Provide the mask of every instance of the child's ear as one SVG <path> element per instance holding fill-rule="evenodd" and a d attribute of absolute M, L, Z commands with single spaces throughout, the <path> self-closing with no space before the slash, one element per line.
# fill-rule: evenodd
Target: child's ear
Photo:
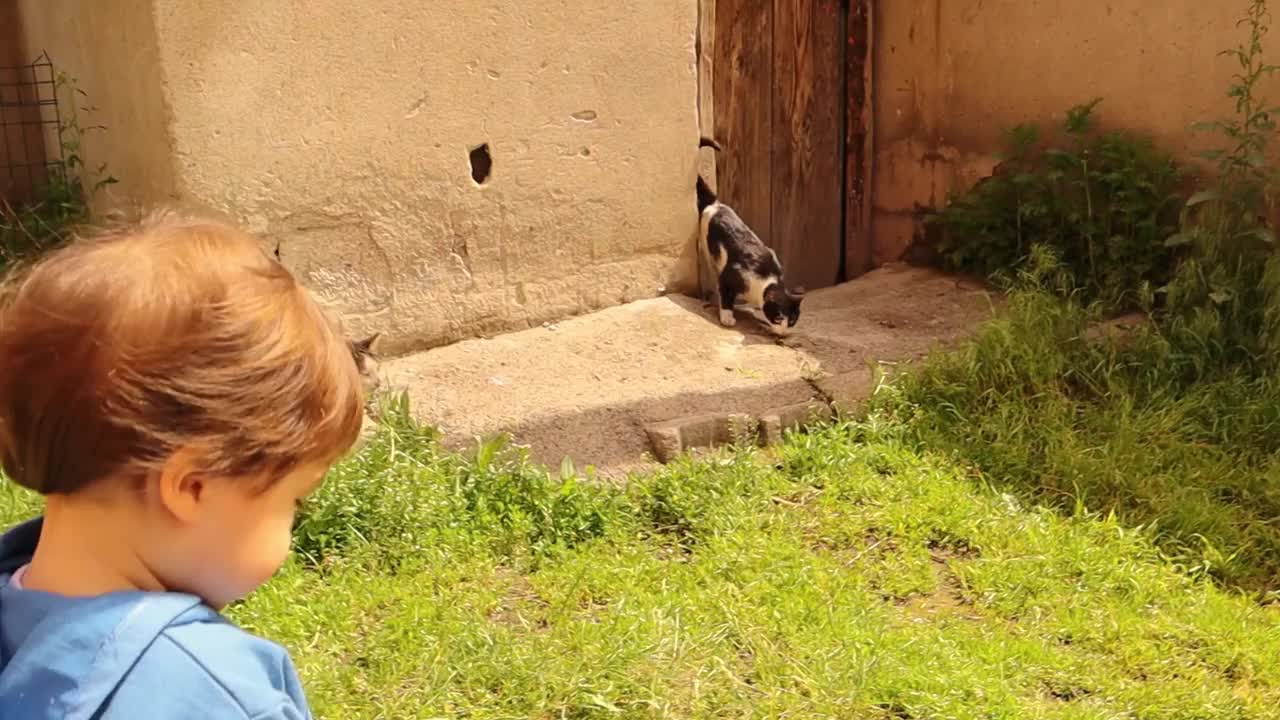
<path fill-rule="evenodd" d="M 189 523 L 195 519 L 207 489 L 207 477 L 198 471 L 196 462 L 198 457 L 195 451 L 189 448 L 184 448 L 170 457 L 158 472 L 152 474 L 148 482 L 156 500 L 164 511 L 180 523 Z"/>

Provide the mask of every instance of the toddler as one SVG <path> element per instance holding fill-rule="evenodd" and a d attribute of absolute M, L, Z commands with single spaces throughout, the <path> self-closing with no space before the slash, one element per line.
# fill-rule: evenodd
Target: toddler
<path fill-rule="evenodd" d="M 0 462 L 9 479 L 46 497 L 44 515 L 0 535 L 0 719 L 64 718 L 114 720 L 216 718 L 292 720 L 311 717 L 294 666 L 283 648 L 238 629 L 218 612 L 266 582 L 287 558 L 296 508 L 359 436 L 363 404 L 361 378 L 341 332 L 298 282 L 249 235 L 221 222 L 164 214 L 129 228 L 70 243 L 8 282 L 0 299 Z"/>

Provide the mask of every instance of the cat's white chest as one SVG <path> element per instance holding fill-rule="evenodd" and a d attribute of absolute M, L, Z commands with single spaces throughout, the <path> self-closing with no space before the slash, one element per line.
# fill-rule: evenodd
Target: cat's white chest
<path fill-rule="evenodd" d="M 764 304 L 764 293 L 768 285 L 776 281 L 774 278 L 763 278 L 753 273 L 744 273 L 747 282 L 747 286 L 741 297 L 742 300 L 755 307 L 762 307 Z"/>

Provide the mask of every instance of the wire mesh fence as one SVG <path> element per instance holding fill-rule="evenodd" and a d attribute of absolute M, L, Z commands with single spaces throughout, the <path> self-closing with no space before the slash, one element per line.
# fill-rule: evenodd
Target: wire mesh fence
<path fill-rule="evenodd" d="M 34 62 L 20 65 L 0 66 L 0 199 L 12 205 L 20 205 L 38 196 L 56 174 L 65 167 L 60 134 L 62 120 L 58 103 L 58 79 L 54 66 L 47 54 L 41 54 Z"/>

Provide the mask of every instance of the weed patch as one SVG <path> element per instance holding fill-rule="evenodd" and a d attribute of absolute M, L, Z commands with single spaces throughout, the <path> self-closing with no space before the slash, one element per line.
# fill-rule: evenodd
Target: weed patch
<path fill-rule="evenodd" d="M 1037 290 L 1012 294 L 1006 317 L 991 324 L 961 351 L 935 356 L 875 400 L 888 420 L 909 426 L 917 447 L 953 457 L 978 470 L 985 482 L 1066 512 L 1115 512 L 1130 524 L 1150 527 L 1161 548 L 1178 559 L 1185 570 L 1266 595 L 1280 587 L 1280 531 L 1273 523 L 1280 514 L 1280 484 L 1275 483 L 1280 444 L 1280 385 L 1274 377 L 1258 377 L 1239 370 L 1192 383 L 1180 371 L 1181 362 L 1157 329 L 1139 330 L 1124 343 L 1087 340 L 1090 312 Z"/>
<path fill-rule="evenodd" d="M 1260 82 L 1278 69 L 1262 60 L 1262 43 L 1270 18 L 1265 0 L 1251 0 L 1240 24 L 1246 35 L 1241 45 L 1225 52 L 1239 67 L 1228 90 L 1237 114 L 1203 126 L 1219 134 L 1224 146 L 1206 155 L 1218 168 L 1210 183 L 1181 203 L 1170 205 L 1177 174 L 1163 156 L 1124 139 L 1129 154 L 1103 150 L 1100 140 L 1082 139 L 1092 105 L 1069 112 L 1065 134 L 1079 139 L 1068 154 L 1032 152 L 1034 133 L 1017 130 L 1009 171 L 953 201 L 940 215 L 954 263 L 988 262 L 979 270 L 1002 275 L 1013 292 L 1007 316 L 987 327 L 960 352 L 938 356 L 877 401 L 886 418 L 909 430 L 917 447 L 945 453 L 977 470 L 986 482 L 1069 513 L 1115 512 L 1129 524 L 1145 527 L 1185 571 L 1270 598 L 1280 587 L 1280 485 L 1276 484 L 1280 444 L 1280 386 L 1276 372 L 1280 348 L 1280 267 L 1271 224 L 1276 175 L 1267 158 L 1278 112 L 1259 96 Z M 1096 337 L 1088 328 L 1124 306 L 1145 309 L 1151 323 L 1120 341 Z M 1095 222 L 1113 211 L 1090 200 L 1099 186 L 1118 204 L 1123 232 L 1107 238 L 1101 253 Z M 1102 175 L 1098 185 L 1084 169 L 1087 163 Z M 1114 162 L 1118 157 L 1145 158 L 1137 163 Z M 1144 247 L 1150 263 L 1131 252 Z M 1166 210 L 1178 210 L 1171 226 Z"/>
<path fill-rule="evenodd" d="M 1065 144 L 1060 147 L 1046 146 L 1039 126 L 1025 124 L 1007 131 L 1005 156 L 994 174 L 966 192 L 956 195 L 928 220 L 942 231 L 936 250 L 946 268 L 998 279 L 1018 274 L 1037 245 L 1050 249 L 1060 258 L 1074 285 L 1089 300 L 1104 300 L 1117 305 L 1137 305 L 1141 289 L 1163 286 L 1174 271 L 1175 249 L 1165 241 L 1176 231 L 1184 176 L 1171 157 L 1157 149 L 1151 139 L 1130 133 L 1095 131 L 1093 115 L 1100 99 L 1069 109 L 1061 129 Z"/>
<path fill-rule="evenodd" d="M 409 473 L 422 487 L 395 504 L 396 511 L 427 522 L 417 542 L 384 544 L 352 536 L 321 572 L 296 562 L 233 612 L 237 620 L 293 648 L 319 717 L 715 717 L 756 715 L 806 717 L 1105 717 L 1126 715 L 1268 718 L 1280 694 L 1280 616 L 1187 575 L 1163 558 L 1146 531 L 1130 530 L 1115 517 L 1060 515 L 975 483 L 966 465 L 918 447 L 881 416 L 789 437 L 771 460 L 758 453 L 730 453 L 680 464 L 665 473 L 636 478 L 627 489 L 593 490 L 526 467 L 517 452 L 495 451 L 490 472 L 538 477 L 541 483 L 497 481 L 515 507 L 537 507 L 554 487 L 603 520 L 591 537 L 539 552 L 540 538 L 482 513 L 459 513 L 472 490 L 447 472 Z M 421 430 L 400 423 L 379 434 L 328 481 L 344 484 L 353 468 L 402 452 L 406 463 L 384 471 L 384 481 L 406 472 L 408 459 L 430 467 L 448 459 Z M 686 530 L 682 553 L 665 552 L 674 515 Z M 419 511 L 446 508 L 448 524 Z M 474 469 L 475 458 L 451 461 Z"/>
<path fill-rule="evenodd" d="M 530 464 L 524 452 L 507 449 L 501 438 L 482 443 L 468 456 L 441 452 L 434 430 L 417 425 L 408 419 L 407 399 L 403 396 L 384 401 L 386 420 L 363 451 L 333 471 L 333 478 L 306 502 L 295 529 L 295 548 L 305 561 L 317 568 L 359 548 L 363 557 L 395 562 L 431 547 L 467 550 L 479 545 L 507 560 L 518 554 L 534 559 L 604 534 L 618 513 L 609 511 L 618 491 L 593 483 L 585 483 L 567 466 L 556 479 Z"/>
<path fill-rule="evenodd" d="M 1269 164 L 1268 149 L 1277 129 L 1277 108 L 1258 95 L 1260 83 L 1280 68 L 1264 62 L 1262 42 L 1270 21 L 1266 0 L 1251 0 L 1247 15 L 1239 24 L 1249 32 L 1244 42 L 1222 53 L 1236 61 L 1238 69 L 1227 94 L 1235 101 L 1235 116 L 1200 126 L 1218 133 L 1225 146 L 1206 153 L 1206 159 L 1218 163 L 1216 182 L 1187 201 L 1182 218 L 1182 230 L 1169 239 L 1168 245 L 1187 247 L 1189 255 L 1165 290 L 1167 310 L 1161 322 L 1175 350 L 1190 359 L 1198 376 L 1210 376 L 1223 366 L 1242 367 L 1260 373 L 1274 372 L 1280 347 L 1280 260 L 1276 253 L 1274 226 L 1277 170 Z"/>

